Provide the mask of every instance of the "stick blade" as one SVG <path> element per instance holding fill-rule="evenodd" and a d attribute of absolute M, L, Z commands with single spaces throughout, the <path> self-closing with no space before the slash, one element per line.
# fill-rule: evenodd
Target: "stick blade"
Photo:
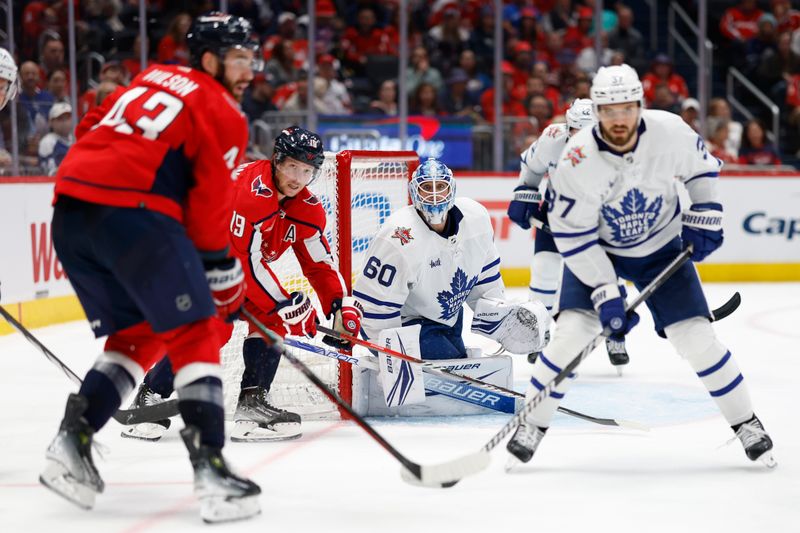
<path fill-rule="evenodd" d="M 453 460 L 434 465 L 420 465 L 419 477 L 406 468 L 402 468 L 401 475 L 402 479 L 411 485 L 433 488 L 450 488 L 463 478 L 477 473 L 487 468 L 490 462 L 490 456 L 489 452 L 482 450 Z"/>

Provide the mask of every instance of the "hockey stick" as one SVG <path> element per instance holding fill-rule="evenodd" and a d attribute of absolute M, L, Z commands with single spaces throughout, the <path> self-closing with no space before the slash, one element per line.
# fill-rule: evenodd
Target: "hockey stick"
<path fill-rule="evenodd" d="M 488 455 L 479 452 L 467 455 L 451 461 L 435 465 L 421 465 L 410 460 L 402 454 L 383 437 L 345 401 L 340 397 L 336 391 L 332 390 L 301 361 L 289 351 L 285 349 L 283 340 L 265 326 L 244 307 L 241 312 L 266 338 L 271 340 L 281 351 L 286 358 L 329 399 L 343 409 L 356 423 L 360 427 L 397 460 L 403 465 L 403 479 L 411 483 L 431 487 L 450 487 L 466 476 L 479 472 L 488 466 Z"/>
<path fill-rule="evenodd" d="M 332 337 L 359 345 L 372 350 L 381 352 L 396 358 L 419 364 L 429 373 L 474 384 L 480 387 L 514 397 L 525 398 L 524 394 L 468 376 L 456 373 L 440 367 L 429 361 L 425 361 L 370 342 L 347 335 L 326 327 L 318 325 L 316 330 Z M 590 422 L 606 426 L 616 426 L 631 429 L 649 431 L 649 427 L 636 422 L 617 419 L 595 417 L 559 406 L 559 412 Z"/>
<path fill-rule="evenodd" d="M 482 447 L 480 453 L 485 453 L 488 459 L 489 452 L 493 449 L 527 417 L 543 400 L 549 396 L 553 389 L 571 374 L 577 368 L 581 361 L 595 349 L 609 333 L 604 331 L 599 334 L 567 365 L 541 390 L 527 401 L 519 412 L 513 417 Z M 691 245 L 684 250 L 648 284 L 630 304 L 626 306 L 626 311 L 633 311 L 648 298 L 688 261 L 692 252 Z"/>
<path fill-rule="evenodd" d="M 178 414 L 177 400 L 170 400 L 165 402 L 136 409 L 117 410 L 112 417 L 122 425 L 132 425 L 147 422 L 152 422 L 170 417 Z M 19 322 L 0 305 L 0 313 L 7 322 L 18 331 L 32 344 L 41 351 L 49 361 L 56 365 L 69 379 L 79 386 L 83 385 L 81 380 L 71 369 L 43 344 L 23 325 Z"/>
<path fill-rule="evenodd" d="M 735 311 L 741 303 L 741 296 L 737 290 L 731 298 L 718 308 L 711 310 L 713 321 L 718 321 L 724 319 Z M 552 236 L 552 231 L 549 225 L 536 218 L 532 217 L 529 220 L 534 227 L 547 233 Z"/>

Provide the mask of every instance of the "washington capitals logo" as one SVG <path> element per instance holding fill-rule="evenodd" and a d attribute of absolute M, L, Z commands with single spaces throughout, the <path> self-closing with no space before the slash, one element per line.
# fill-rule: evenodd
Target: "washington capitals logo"
<path fill-rule="evenodd" d="M 258 175 L 253 181 L 251 185 L 251 191 L 257 196 L 261 196 L 267 198 L 273 197 L 273 192 L 270 188 L 263 184 L 261 175 Z"/>
<path fill-rule="evenodd" d="M 408 244 L 413 239 L 410 228 L 401 227 L 397 227 L 394 232 L 391 238 L 398 238 L 401 244 L 402 245 Z"/>
<path fill-rule="evenodd" d="M 584 146 L 577 146 L 572 148 L 571 148 L 563 159 L 565 161 L 570 161 L 573 167 L 577 166 L 586 156 L 584 153 Z"/>
<path fill-rule="evenodd" d="M 309 198 L 304 199 L 304 202 L 312 206 L 321 204 L 320 203 L 320 201 L 318 197 L 312 194 L 308 197 Z"/>
<path fill-rule="evenodd" d="M 459 313 L 462 308 L 463 304 L 477 281 L 478 277 L 476 276 L 469 281 L 464 271 L 458 268 L 455 273 L 450 283 L 450 291 L 442 291 L 437 294 L 437 300 L 443 310 L 439 318 L 448 320 Z"/>
<path fill-rule="evenodd" d="M 648 233 L 658 219 L 662 207 L 663 199 L 660 195 L 648 204 L 647 197 L 635 187 L 627 192 L 620 205 L 621 211 L 609 205 L 604 205 L 601 210 L 602 215 L 612 231 L 614 241 L 622 244 L 634 241 Z"/>

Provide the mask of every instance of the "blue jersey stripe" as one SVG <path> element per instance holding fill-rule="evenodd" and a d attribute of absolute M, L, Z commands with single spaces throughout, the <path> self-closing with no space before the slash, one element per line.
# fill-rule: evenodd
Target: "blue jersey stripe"
<path fill-rule="evenodd" d="M 595 239 L 573 249 L 562 253 L 562 255 L 564 258 L 572 256 L 582 252 L 591 247 L 598 244 L 599 240 Z"/>
<path fill-rule="evenodd" d="M 532 287 L 529 288 L 533 292 L 543 294 L 553 295 L 557 293 L 557 290 L 550 290 L 540 289 Z"/>
<path fill-rule="evenodd" d="M 402 308 L 402 304 L 398 304 L 393 302 L 390 302 L 379 300 L 368 295 L 354 290 L 353 292 L 353 296 L 371 303 L 388 307 L 400 309 Z"/>
<path fill-rule="evenodd" d="M 572 238 L 589 235 L 598 232 L 599 226 L 588 230 L 577 232 L 552 232 L 552 237 L 557 238 Z"/>
<path fill-rule="evenodd" d="M 490 277 L 477 282 L 475 285 L 476 286 L 492 282 L 496 280 L 502 276 L 499 272 L 494 275 Z"/>
<path fill-rule="evenodd" d="M 495 266 L 499 265 L 500 261 L 500 260 L 499 256 L 496 260 L 489 264 L 483 267 L 481 272 L 484 272 L 494 267 Z"/>
<path fill-rule="evenodd" d="M 692 177 L 685 181 L 684 184 L 687 184 L 692 181 L 696 179 L 703 178 L 718 178 L 719 174 L 718 172 L 705 172 L 707 173 L 702 173 Z"/>
<path fill-rule="evenodd" d="M 387 319 L 399 317 L 401 315 L 400 311 L 389 313 L 374 313 L 364 312 L 363 317 L 373 319 Z"/>

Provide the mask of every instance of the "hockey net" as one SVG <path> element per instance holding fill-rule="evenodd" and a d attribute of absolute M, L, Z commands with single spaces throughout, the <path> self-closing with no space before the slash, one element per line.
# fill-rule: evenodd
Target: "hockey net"
<path fill-rule="evenodd" d="M 326 233 L 337 268 L 342 274 L 349 291 L 357 273 L 361 271 L 366 257 L 366 251 L 373 237 L 391 213 L 409 203 L 407 186 L 410 175 L 418 164 L 418 155 L 412 151 L 345 151 L 337 153 L 327 153 L 320 174 L 310 188 L 320 200 L 327 214 Z M 282 359 L 269 394 L 272 405 L 298 413 L 305 419 L 327 419 L 340 417 L 336 406 L 286 360 Z M 240 389 L 240 381 L 243 370 L 242 345 L 248 330 L 246 323 L 240 321 L 235 324 L 234 334 L 221 351 L 223 374 L 226 416 L 230 419 L 234 414 Z M 345 401 L 352 402 L 352 373 L 349 365 L 326 357 L 314 355 L 307 351 L 286 346 L 329 386 L 338 392 Z M 323 323 L 327 321 L 312 287 L 304 276 L 293 252 L 290 248 L 283 256 L 269 264 L 288 292 L 299 290 L 311 294 L 317 308 L 318 317 Z M 306 343 L 321 344 L 321 334 L 315 340 L 301 339 Z"/>

